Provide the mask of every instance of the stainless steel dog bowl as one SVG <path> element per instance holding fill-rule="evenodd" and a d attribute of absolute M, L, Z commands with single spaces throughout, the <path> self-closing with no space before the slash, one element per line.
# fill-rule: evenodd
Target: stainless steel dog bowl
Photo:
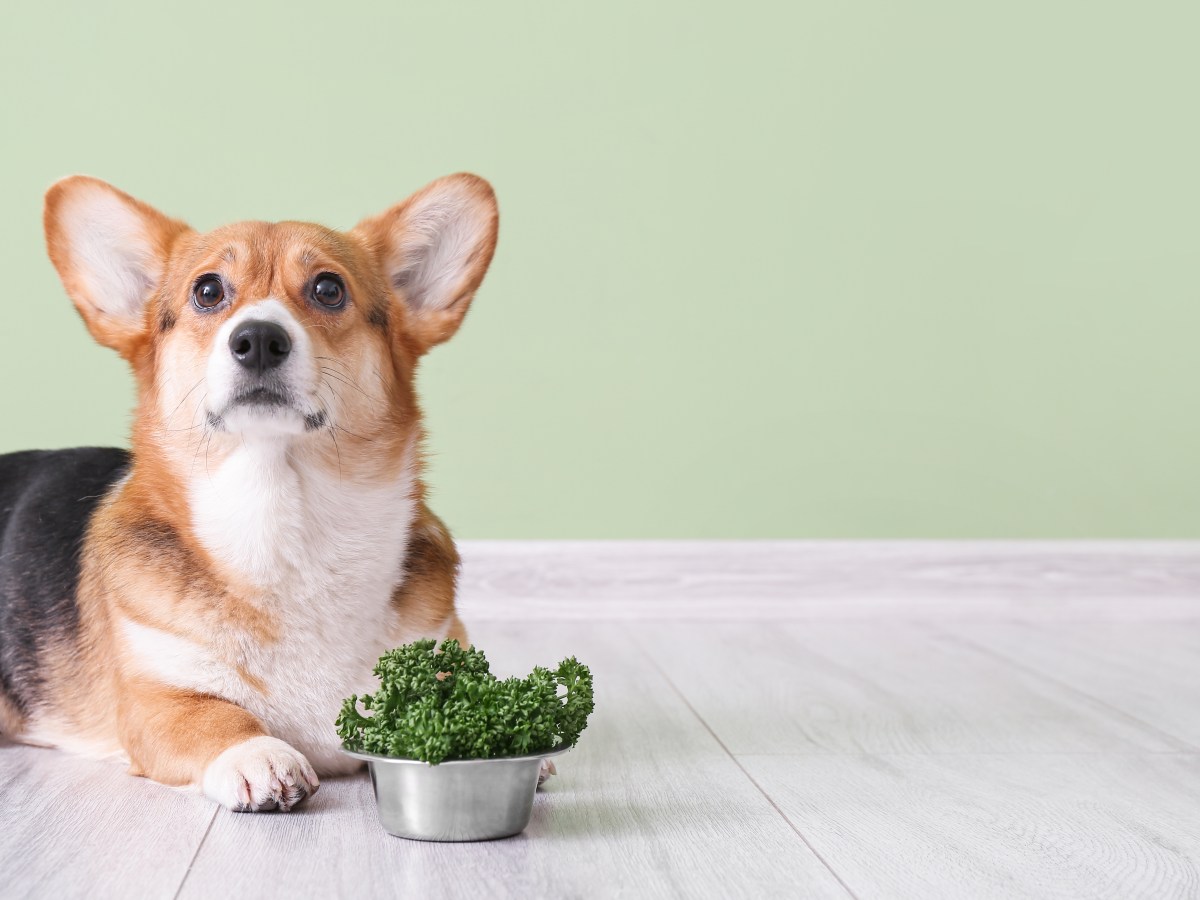
<path fill-rule="evenodd" d="M 521 832 L 529 823 L 542 760 L 564 753 L 568 747 L 534 755 L 493 759 L 449 760 L 435 765 L 420 761 L 344 750 L 349 756 L 367 761 L 376 797 L 380 821 L 385 830 L 396 836 L 423 841 L 480 841 L 507 837 Z"/>

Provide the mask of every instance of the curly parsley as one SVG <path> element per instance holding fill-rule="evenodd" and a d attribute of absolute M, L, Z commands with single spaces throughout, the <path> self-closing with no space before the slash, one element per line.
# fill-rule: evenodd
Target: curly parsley
<path fill-rule="evenodd" d="M 554 672 L 538 666 L 525 678 L 496 679 L 484 654 L 473 647 L 463 650 L 456 640 L 448 639 L 437 649 L 435 641 L 427 638 L 384 653 L 373 670 L 381 683 L 376 693 L 346 698 L 336 724 L 346 749 L 438 763 L 450 759 L 493 758 L 537 753 L 575 745 L 594 707 L 592 677 L 589 668 L 572 657 L 562 661 Z M 360 713 L 359 703 L 371 716 Z"/>

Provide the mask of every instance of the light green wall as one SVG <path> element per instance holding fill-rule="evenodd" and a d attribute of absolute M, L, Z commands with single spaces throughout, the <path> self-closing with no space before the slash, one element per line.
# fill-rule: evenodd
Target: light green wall
<path fill-rule="evenodd" d="M 8 13 L 0 72 L 0 245 L 4 294 L 0 336 L 0 449 L 123 441 L 132 397 L 120 360 L 89 342 L 43 254 L 40 194 L 59 175 L 97 174 L 202 228 L 239 218 L 308 218 L 345 228 L 441 174 L 468 169 L 492 179 L 503 206 L 497 261 L 459 337 L 430 356 L 421 375 L 430 424 L 435 506 L 463 537 L 1200 537 L 1200 117 L 1200 8 L 1194 3 L 613 2 L 479 3 L 155 3 L 26 4 Z"/>

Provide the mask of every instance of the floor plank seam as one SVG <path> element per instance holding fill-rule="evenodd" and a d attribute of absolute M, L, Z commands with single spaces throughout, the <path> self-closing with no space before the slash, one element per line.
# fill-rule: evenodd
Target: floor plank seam
<path fill-rule="evenodd" d="M 661 614 L 614 616 L 584 614 L 562 615 L 551 608 L 537 614 L 525 613 L 513 616 L 477 615 L 468 608 L 461 615 L 468 624 L 499 625 L 533 625 L 546 623 L 566 625 L 592 624 L 622 626 L 667 625 L 735 625 L 756 624 L 767 625 L 806 624 L 855 625 L 885 623 L 936 626 L 948 624 L 965 626 L 994 625 L 1026 626 L 1033 625 L 1066 626 L 1109 623 L 1118 624 L 1134 622 L 1164 625 L 1193 625 L 1200 622 L 1200 612 L 1131 619 L 1092 614 L 1066 618 L 1059 616 L 1026 616 L 1022 617 L 981 615 L 959 618 L 948 617 L 943 610 L 921 615 L 896 615 L 885 609 L 871 609 L 859 615 L 835 615 L 816 613 L 797 615 L 764 615 L 750 614 L 724 617 L 696 616 L 693 612 L 677 615 Z"/>
<path fill-rule="evenodd" d="M 177 888 L 173 896 L 172 900 L 178 900 L 187 881 L 191 873 L 196 861 L 211 831 L 220 812 L 220 808 L 214 806 L 210 820 L 185 870 Z"/>
<path fill-rule="evenodd" d="M 657 660 L 643 648 L 634 635 L 630 634 L 629 639 L 634 643 L 681 701 L 710 735 L 726 755 L 770 805 L 808 850 L 832 876 L 852 900 L 859 900 L 858 896 L 792 820 L 788 817 L 775 801 L 750 774 L 735 755 L 731 753 L 726 745 L 659 664 Z"/>
<path fill-rule="evenodd" d="M 746 769 L 738 758 L 731 753 L 714 733 L 714 737 L 750 782 L 756 788 L 820 863 L 824 866 L 853 900 L 859 900 L 858 896 L 792 820 L 781 808 L 770 795 Z"/>
<path fill-rule="evenodd" d="M 907 758 L 925 758 L 985 757 L 1006 756 L 1040 757 L 1200 757 L 1200 750 L 1173 750 L 1131 749 L 1126 750 L 955 750 L 951 751 L 931 750 L 891 750 L 874 752 L 860 751 L 758 751 L 740 754 L 742 756 L 810 759 L 843 758 L 852 759 Z"/>
<path fill-rule="evenodd" d="M 938 634 L 945 638 L 989 657 L 996 661 L 1035 677 L 1042 679 L 1103 709 L 1179 748 L 1175 753 L 1186 754 L 1200 752 L 1200 747 L 1176 736 L 1126 711 L 1055 676 L 1021 662 L 971 639 L 954 633 L 938 630 Z"/>

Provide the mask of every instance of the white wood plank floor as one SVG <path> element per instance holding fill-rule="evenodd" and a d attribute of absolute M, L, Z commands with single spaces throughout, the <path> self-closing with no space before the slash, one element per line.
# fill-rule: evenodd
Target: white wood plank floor
<path fill-rule="evenodd" d="M 574 653 L 594 668 L 598 709 L 580 745 L 559 762 L 560 776 L 537 798 L 532 826 L 517 839 L 481 844 L 421 844 L 388 837 L 378 826 L 366 776 L 327 780 L 309 804 L 293 814 L 239 815 L 217 809 L 202 799 L 127 776 L 116 764 L 73 759 L 53 751 L 0 744 L 0 897 L 660 897 L 1066 897 L 1167 898 L 1200 895 L 1200 544 L 760 543 L 467 543 L 462 608 L 474 640 L 488 652 L 496 672 L 513 673 Z"/>

